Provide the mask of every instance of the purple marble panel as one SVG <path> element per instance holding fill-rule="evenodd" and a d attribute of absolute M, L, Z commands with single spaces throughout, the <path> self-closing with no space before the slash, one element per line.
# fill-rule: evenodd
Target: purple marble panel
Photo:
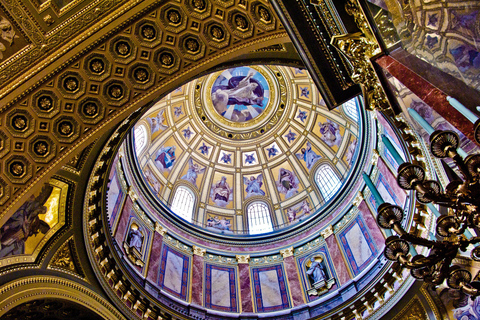
<path fill-rule="evenodd" d="M 288 282 L 292 299 L 293 305 L 296 306 L 304 304 L 305 302 L 302 292 L 303 291 L 301 286 L 299 277 L 298 276 L 297 267 L 295 263 L 295 257 L 291 256 L 284 258 L 284 265 L 288 280 Z"/>
<path fill-rule="evenodd" d="M 381 230 L 377 224 L 375 219 L 365 201 L 362 201 L 358 207 L 361 214 L 366 224 L 375 243 L 381 252 L 383 249 L 385 245 L 385 239 Z"/>
<path fill-rule="evenodd" d="M 396 178 L 389 169 L 381 157 L 380 159 L 379 157 L 379 161 L 377 161 L 377 165 L 378 169 L 387 182 L 389 186 L 393 191 L 395 195 L 399 200 L 401 205 L 402 207 L 405 203 L 407 195 L 405 191 L 406 190 L 401 189 L 396 180 Z"/>
<path fill-rule="evenodd" d="M 327 245 L 328 251 L 331 257 L 331 259 L 334 263 L 335 270 L 337 275 L 337 279 L 339 287 L 351 279 L 346 263 L 342 254 L 336 238 L 335 236 L 330 236 L 325 240 Z"/>
<path fill-rule="evenodd" d="M 203 301 L 203 280 L 204 274 L 203 261 L 203 257 L 197 255 L 193 255 L 193 259 L 192 274 L 193 274 L 191 287 L 192 291 L 191 298 L 192 296 L 192 304 L 195 304 L 201 306 Z"/>
<path fill-rule="evenodd" d="M 238 264 L 239 275 L 240 287 L 241 298 L 242 312 L 246 313 L 247 312 L 253 312 L 252 296 L 250 278 L 250 272 L 248 264 Z"/>
<path fill-rule="evenodd" d="M 163 236 L 155 231 L 153 239 L 150 256 L 149 265 L 148 263 L 147 279 L 151 281 L 153 283 L 157 283 L 158 271 L 160 263 L 161 253 L 163 240 Z"/>
<path fill-rule="evenodd" d="M 127 197 L 124 204 L 123 209 L 120 215 L 121 215 L 119 219 L 118 225 L 114 234 L 115 239 L 120 247 L 123 247 L 123 241 L 126 237 L 126 231 L 128 224 L 129 217 L 132 210 L 133 203 L 130 197 Z"/>

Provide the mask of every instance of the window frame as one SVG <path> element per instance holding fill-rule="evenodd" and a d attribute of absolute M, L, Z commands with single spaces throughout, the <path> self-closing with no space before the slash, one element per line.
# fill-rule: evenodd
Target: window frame
<path fill-rule="evenodd" d="M 264 201 L 255 200 L 249 203 L 245 208 L 246 212 L 247 223 L 248 229 L 248 235 L 259 235 L 269 233 L 274 231 L 274 227 L 271 207 Z M 252 215 L 256 213 L 256 217 L 251 218 L 251 209 L 257 206 L 262 206 L 265 210 L 266 214 L 257 211 L 252 213 Z M 260 226 L 260 228 L 252 228 L 252 221 L 259 221 L 260 219 L 263 220 L 267 219 L 266 223 L 260 224 L 256 224 L 255 227 Z M 269 223 L 269 226 L 266 224 Z"/>

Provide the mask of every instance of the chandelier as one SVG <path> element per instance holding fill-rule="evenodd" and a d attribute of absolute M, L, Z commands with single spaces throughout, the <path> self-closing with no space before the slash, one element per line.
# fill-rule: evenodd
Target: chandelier
<path fill-rule="evenodd" d="M 431 153 L 438 158 L 451 158 L 463 176 L 463 180 L 452 180 L 443 191 L 439 182 L 432 180 L 426 180 L 425 170 L 420 166 L 405 162 L 398 167 L 397 183 L 403 190 L 416 190 L 416 200 L 423 204 L 435 204 L 449 208 L 448 213 L 438 216 L 436 223 L 437 240 L 429 240 L 406 232 L 401 223 L 404 217 L 404 213 L 401 207 L 387 203 L 381 204 L 378 208 L 377 222 L 382 228 L 394 230 L 396 234 L 387 238 L 384 254 L 387 259 L 398 262 L 404 267 L 410 269 L 413 277 L 439 286 L 445 281 L 450 288 L 460 290 L 466 294 L 473 296 L 480 296 L 480 271 L 473 279 L 469 271 L 452 264 L 459 251 L 466 251 L 468 246 L 479 243 L 480 237 L 472 237 L 466 228 L 480 227 L 480 155 L 470 155 L 463 159 L 457 151 L 460 140 L 458 135 L 451 131 L 435 131 L 430 135 Z M 428 256 L 418 254 L 409 258 L 410 244 L 426 247 L 430 249 Z M 476 261 L 480 261 L 480 245 L 471 250 L 471 258 Z"/>

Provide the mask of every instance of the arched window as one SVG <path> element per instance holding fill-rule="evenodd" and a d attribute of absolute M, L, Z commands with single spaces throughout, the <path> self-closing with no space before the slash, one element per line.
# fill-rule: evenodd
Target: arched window
<path fill-rule="evenodd" d="M 357 108 L 357 98 L 352 98 L 352 99 L 348 101 L 343 104 L 343 109 L 347 116 L 348 116 L 357 123 L 359 120 L 359 116 Z"/>
<path fill-rule="evenodd" d="M 325 164 L 320 166 L 315 175 L 315 180 L 326 203 L 337 191 L 338 191 L 341 185 L 341 182 L 339 178 L 331 167 L 330 165 Z"/>
<path fill-rule="evenodd" d="M 140 125 L 134 129 L 134 134 L 135 148 L 137 156 L 140 155 L 140 154 L 145 147 L 147 143 L 147 133 L 146 128 L 144 125 Z"/>
<path fill-rule="evenodd" d="M 179 186 L 176 190 L 171 206 L 171 210 L 176 214 L 189 222 L 192 222 L 195 198 L 194 193 L 188 188 L 184 186 Z"/>
<path fill-rule="evenodd" d="M 249 234 L 260 234 L 274 231 L 271 220 L 269 207 L 266 203 L 262 202 L 254 202 L 247 206 L 247 213 L 249 230 Z"/>

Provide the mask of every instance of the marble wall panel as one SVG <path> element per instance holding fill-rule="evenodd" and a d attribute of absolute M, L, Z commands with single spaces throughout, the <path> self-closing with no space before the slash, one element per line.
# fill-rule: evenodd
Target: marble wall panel
<path fill-rule="evenodd" d="M 124 205 L 120 214 L 119 220 L 115 231 L 113 232 L 114 234 L 115 239 L 121 248 L 126 235 L 130 215 L 133 211 L 133 203 L 130 197 L 126 197 L 126 199 L 124 203 Z"/>
<path fill-rule="evenodd" d="M 238 265 L 239 277 L 239 284 L 241 296 L 241 308 L 242 312 L 253 312 L 252 292 L 251 288 L 251 284 L 250 269 L 248 264 L 243 263 Z"/>
<path fill-rule="evenodd" d="M 109 219 L 111 225 L 115 225 L 116 219 L 117 214 L 120 209 L 123 199 L 124 192 L 121 187 L 116 174 L 116 170 L 113 170 L 114 172 L 110 181 L 107 199 L 107 216 Z"/>
<path fill-rule="evenodd" d="M 176 251 L 165 245 L 164 244 L 162 252 L 162 258 L 159 271 L 158 284 L 167 292 L 181 299 L 186 300 L 188 292 L 189 268 L 189 257 L 186 255 Z"/>
<path fill-rule="evenodd" d="M 283 268 L 280 264 L 275 266 L 257 268 L 252 268 L 252 274 L 254 289 L 255 300 L 257 312 L 266 312 L 280 310 L 289 308 L 290 304 Z"/>
<path fill-rule="evenodd" d="M 205 271 L 206 269 L 205 278 L 205 307 L 212 309 L 231 312 L 237 312 L 237 306 L 236 279 L 236 270 L 232 267 L 223 267 L 207 264 L 206 263 Z"/>
<path fill-rule="evenodd" d="M 157 283 L 158 275 L 158 269 L 160 265 L 161 256 L 162 248 L 163 236 L 157 232 L 155 232 L 153 238 L 150 254 L 149 262 L 148 266 L 147 277 L 148 280 L 152 281 L 152 283 Z"/>
<path fill-rule="evenodd" d="M 337 234 L 343 252 L 349 266 L 354 276 L 360 274 L 367 265 L 376 257 L 379 252 L 374 240 L 361 215 L 357 215 L 357 217 L 345 228 Z"/>

